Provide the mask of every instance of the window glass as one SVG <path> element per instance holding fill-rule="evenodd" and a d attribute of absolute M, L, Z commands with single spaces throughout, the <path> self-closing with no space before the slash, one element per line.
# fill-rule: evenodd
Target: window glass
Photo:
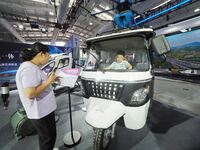
<path fill-rule="evenodd" d="M 65 67 L 69 65 L 69 58 L 64 58 L 59 60 L 58 69 Z"/>
<path fill-rule="evenodd" d="M 92 70 L 113 71 L 144 71 L 149 69 L 149 59 L 146 46 L 145 45 L 146 42 L 144 38 L 137 36 L 139 37 L 130 37 L 114 39 L 103 41 L 92 43 L 90 49 L 88 53 L 88 57 L 86 65 L 85 70 Z"/>

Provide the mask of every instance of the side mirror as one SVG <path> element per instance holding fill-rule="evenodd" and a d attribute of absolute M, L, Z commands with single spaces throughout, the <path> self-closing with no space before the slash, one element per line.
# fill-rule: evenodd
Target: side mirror
<path fill-rule="evenodd" d="M 162 55 L 170 51 L 170 47 L 164 35 L 162 35 L 155 37 L 152 41 L 152 46 L 155 51 L 160 55 Z"/>
<path fill-rule="evenodd" d="M 78 60 L 80 56 L 80 52 L 79 47 L 74 47 L 72 53 L 72 55 L 73 59 Z"/>

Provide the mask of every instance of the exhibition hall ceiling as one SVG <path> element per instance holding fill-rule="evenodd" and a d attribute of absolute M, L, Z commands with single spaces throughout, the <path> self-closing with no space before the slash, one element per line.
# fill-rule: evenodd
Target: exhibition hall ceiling
<path fill-rule="evenodd" d="M 84 41 L 89 37 L 94 36 L 100 31 L 107 26 L 112 24 L 113 17 L 117 11 L 115 10 L 109 11 L 96 16 L 92 16 L 91 13 L 96 13 L 100 11 L 104 11 L 112 8 L 117 5 L 111 0 L 0 0 L 0 41 L 22 42 L 27 43 L 32 43 L 38 41 L 45 42 L 52 45 L 57 44 L 60 42 L 65 43 L 72 34 L 80 36 L 81 46 L 84 46 Z M 194 17 L 200 16 L 200 0 L 193 0 L 191 3 L 158 18 L 152 20 L 146 23 L 145 22 L 145 26 L 150 26 L 155 29 L 165 27 L 173 23 Z M 158 6 L 164 3 L 170 3 L 176 0 L 133 0 L 132 10 L 133 10 L 140 14 L 144 14 L 149 11 L 154 9 Z M 136 18 L 138 14 L 134 16 Z"/>

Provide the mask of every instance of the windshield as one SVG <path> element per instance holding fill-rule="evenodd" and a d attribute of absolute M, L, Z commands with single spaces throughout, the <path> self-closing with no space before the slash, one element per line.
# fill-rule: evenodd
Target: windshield
<path fill-rule="evenodd" d="M 149 69 L 149 59 L 146 46 L 146 42 L 144 38 L 137 36 L 138 37 L 134 37 L 118 38 L 109 40 L 101 41 L 96 42 L 91 44 L 90 49 L 88 52 L 88 57 L 87 62 L 85 68 L 85 70 L 90 71 L 94 70 L 107 71 L 145 71 Z"/>

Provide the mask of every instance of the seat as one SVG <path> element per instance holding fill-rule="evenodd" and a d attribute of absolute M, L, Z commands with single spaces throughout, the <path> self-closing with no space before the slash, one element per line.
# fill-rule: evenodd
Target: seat
<path fill-rule="evenodd" d="M 136 69 L 139 70 L 147 70 L 148 68 L 148 63 L 137 63 L 135 66 Z"/>

